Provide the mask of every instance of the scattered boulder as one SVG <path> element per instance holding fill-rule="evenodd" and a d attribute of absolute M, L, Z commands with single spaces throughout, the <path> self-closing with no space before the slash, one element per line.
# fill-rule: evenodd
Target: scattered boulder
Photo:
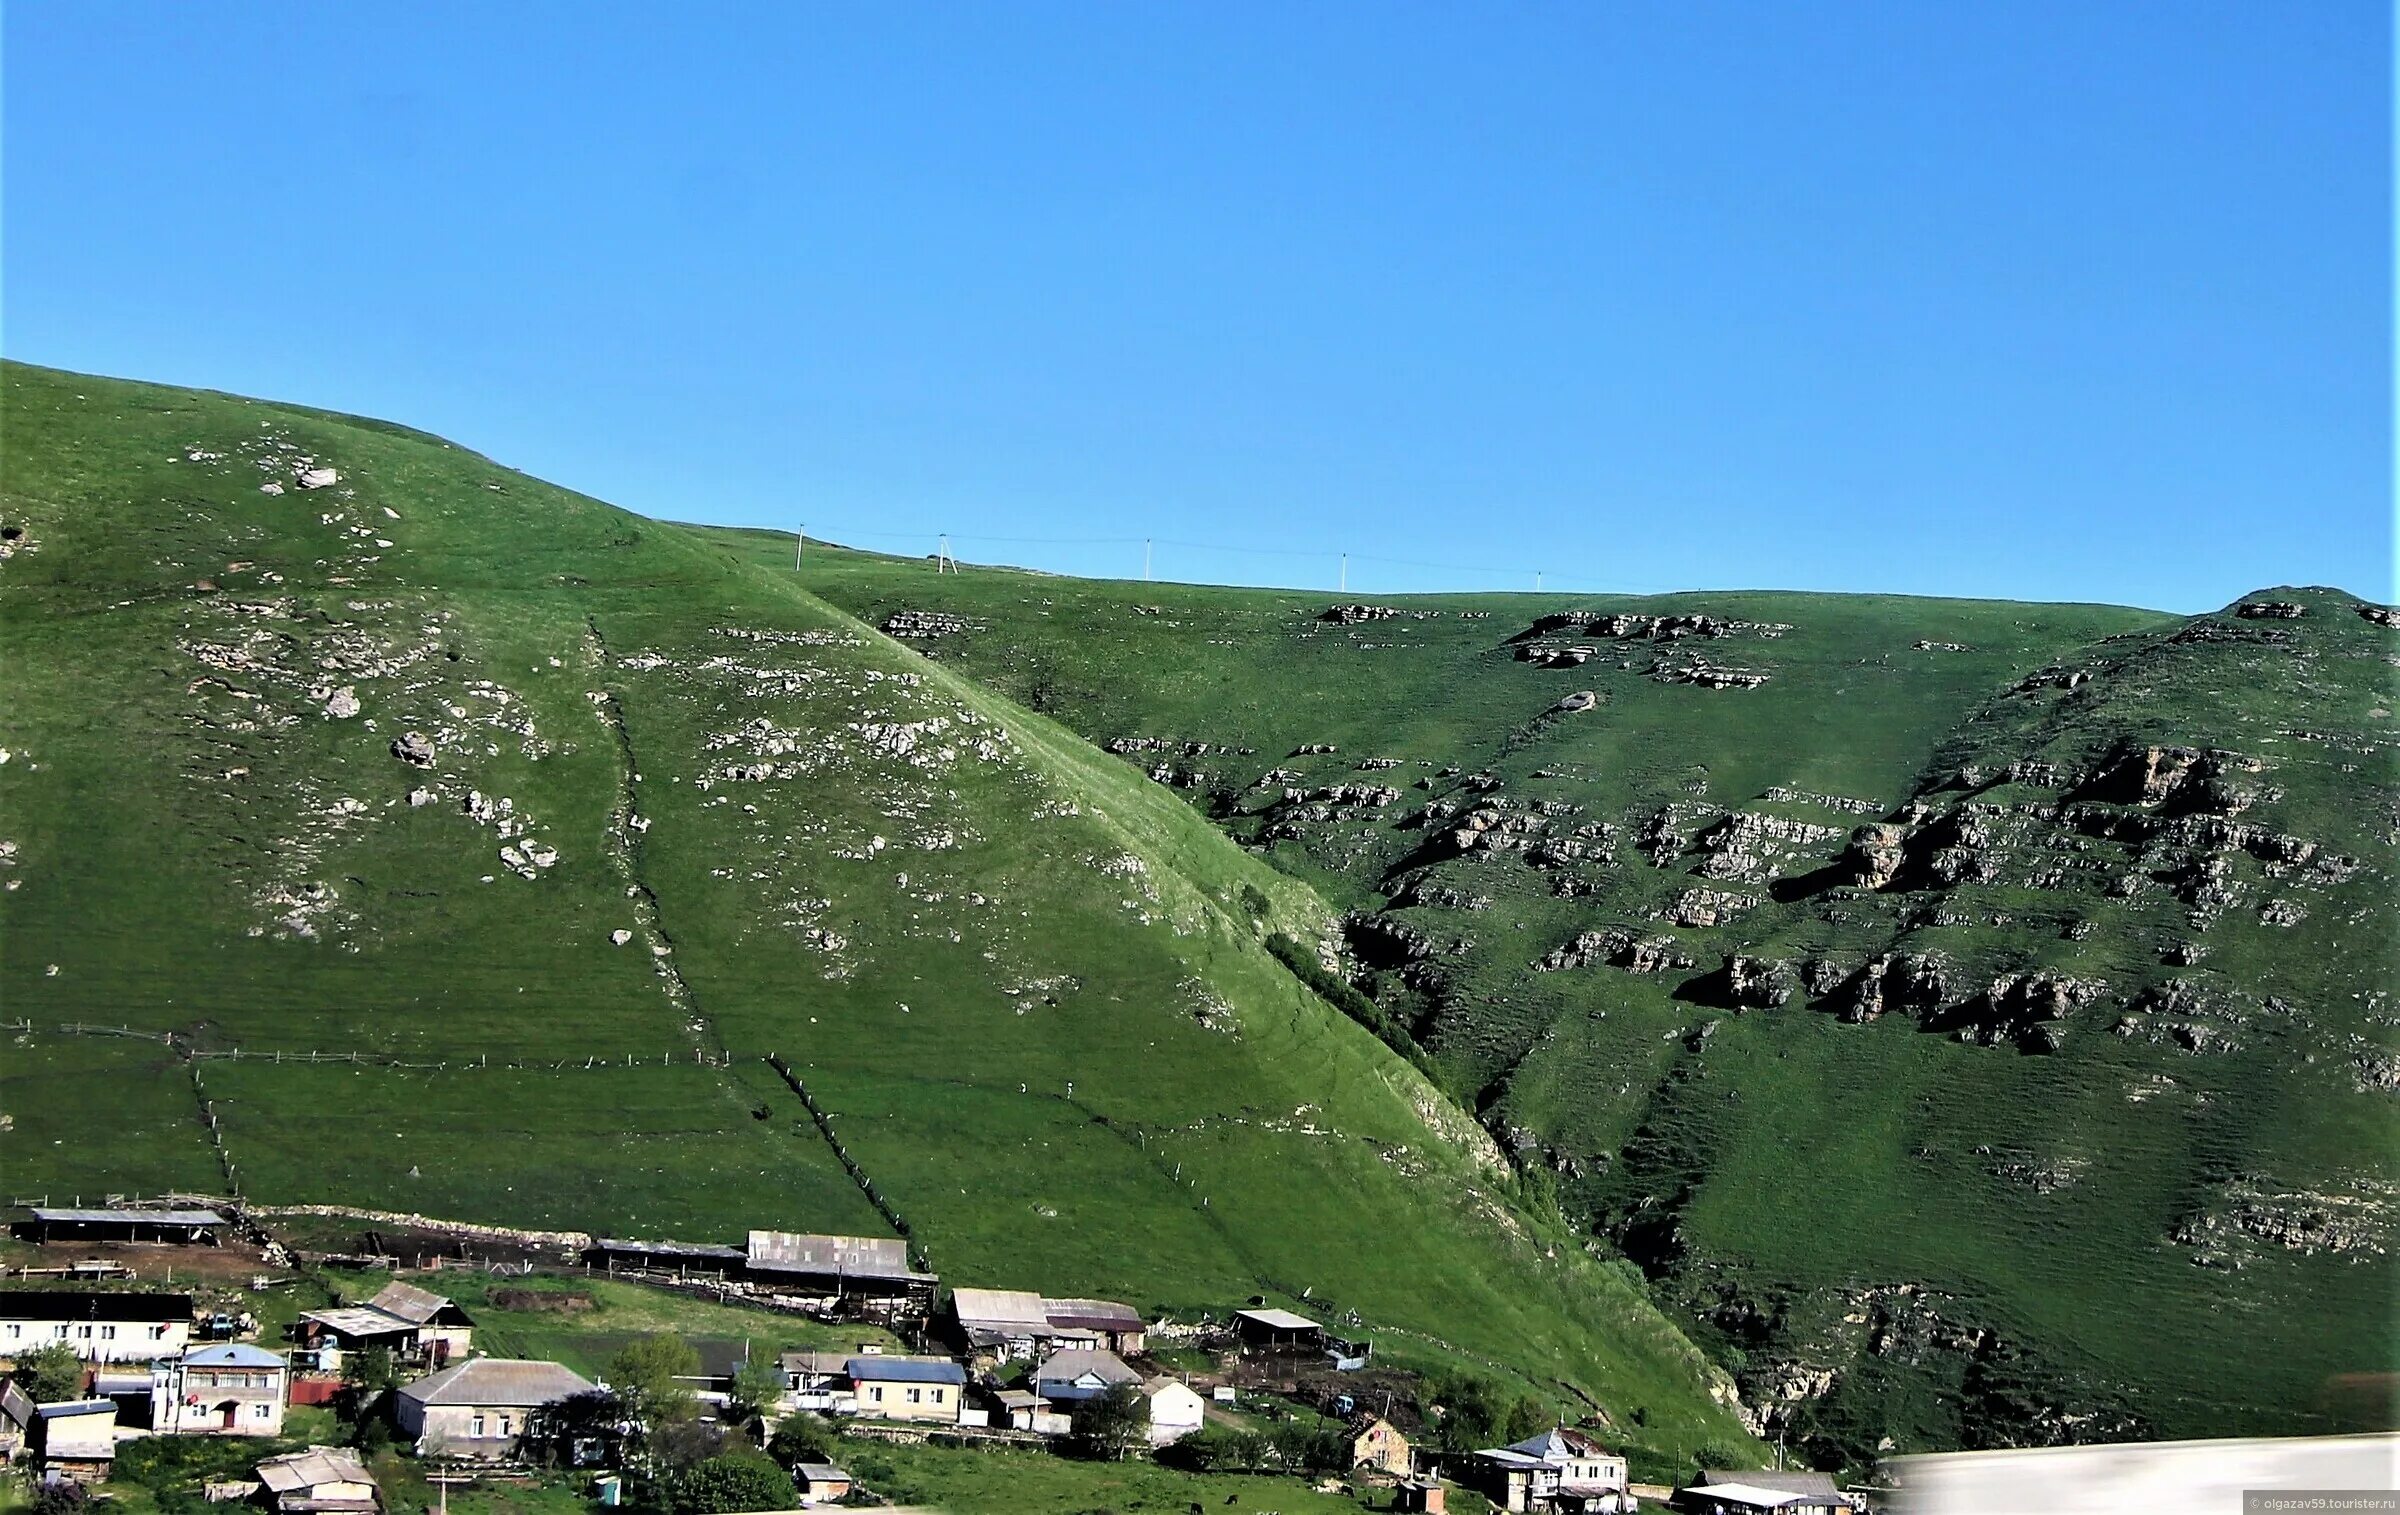
<path fill-rule="evenodd" d="M 1317 617 L 1321 621 L 1342 625 L 1349 625 L 1397 618 L 1402 613 L 1397 607 L 1365 604 L 1347 604 L 1328 608 Z"/>
<path fill-rule="evenodd" d="M 360 714 L 362 706 L 354 688 L 350 686 L 344 686 L 334 690 L 326 699 L 323 706 L 323 712 L 327 717 L 335 719 L 350 719 Z"/>
<path fill-rule="evenodd" d="M 432 741 L 421 732 L 409 731 L 389 744 L 391 752 L 397 758 L 413 767 L 432 768 L 436 759 L 436 750 Z"/>
<path fill-rule="evenodd" d="M 620 928 L 611 932 L 609 938 L 611 944 L 620 947 L 629 944 L 633 938 L 633 933 L 629 930 Z"/>
<path fill-rule="evenodd" d="M 327 487 L 339 482 L 340 476 L 335 468 L 323 466 L 304 466 L 295 470 L 295 482 L 302 490 L 312 490 Z"/>
<path fill-rule="evenodd" d="M 2374 624 L 2387 627 L 2400 627 L 2400 609 L 2376 604 L 2362 604 L 2357 607 L 2361 617 Z"/>
<path fill-rule="evenodd" d="M 1558 713 L 1578 713 L 1595 708 L 1600 702 L 1596 691 L 1586 690 L 1570 694 L 1558 701 L 1553 710 Z"/>
<path fill-rule="evenodd" d="M 974 625 L 965 617 L 945 612 L 916 610 L 903 610 L 888 616 L 881 625 L 881 630 L 892 637 L 925 640 L 964 633 L 974 629 Z"/>
<path fill-rule="evenodd" d="M 1795 992 L 1797 976 L 1791 965 L 1783 961 L 1743 955 L 1730 955 L 1725 959 L 1722 971 L 1724 999 L 1730 1008 L 1775 1008 L 1787 1003 Z"/>
<path fill-rule="evenodd" d="M 1907 830 L 1903 826 L 1886 823 L 1861 825 L 1852 834 L 1839 862 L 1854 886 L 1875 890 L 1885 889 L 1898 878 L 1905 862 Z"/>

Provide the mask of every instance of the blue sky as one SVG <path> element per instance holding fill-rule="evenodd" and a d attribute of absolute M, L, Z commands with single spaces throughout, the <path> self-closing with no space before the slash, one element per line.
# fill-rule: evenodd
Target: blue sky
<path fill-rule="evenodd" d="M 25 360 L 313 402 L 408 421 L 634 509 L 923 551 L 947 529 L 965 557 L 1131 575 L 1151 536 L 1161 577 L 1330 585 L 1347 549 L 1353 589 L 1556 588 L 1799 587 L 2212 606 L 2270 582 L 2325 582 L 2392 597 L 2392 23 L 2373 3 L 1243 4 L 359 6 L 11 0 L 6 7 L 0 346 Z"/>

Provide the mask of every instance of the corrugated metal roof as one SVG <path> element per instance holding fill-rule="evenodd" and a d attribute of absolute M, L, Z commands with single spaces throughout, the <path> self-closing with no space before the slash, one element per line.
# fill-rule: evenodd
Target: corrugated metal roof
<path fill-rule="evenodd" d="M 1755 1488 L 1801 1495 L 1833 1498 L 1837 1493 L 1836 1479 L 1830 1474 L 1808 1470 L 1724 1469 L 1703 1469 L 1700 1481 L 1707 1486 L 1745 1485 Z"/>
<path fill-rule="evenodd" d="M 1140 1374 L 1113 1353 L 1104 1350 L 1070 1349 L 1054 1353 L 1042 1362 L 1035 1371 L 1036 1381 L 1042 1383 L 1071 1383 L 1089 1375 L 1109 1385 L 1140 1382 Z"/>
<path fill-rule="evenodd" d="M 784 1372 L 817 1375 L 846 1374 L 850 1354 L 835 1352 L 801 1351 L 788 1351 L 779 1355 L 778 1362 Z"/>
<path fill-rule="evenodd" d="M 395 1281 L 386 1285 L 367 1302 L 368 1306 L 413 1324 L 422 1325 L 453 1304 L 450 1299 L 406 1283 Z"/>
<path fill-rule="evenodd" d="M 89 1321 L 189 1323 L 192 1318 L 192 1300 L 187 1294 L 28 1290 L 24 1291 L 0 1291 L 0 1319 L 52 1321 Z"/>
<path fill-rule="evenodd" d="M 1761 1509 L 1775 1509 L 1794 1504 L 1821 1502 L 1821 1496 L 1767 1488 L 1742 1482 L 1712 1483 L 1682 1491 L 1699 1497 L 1746 1505 Z"/>
<path fill-rule="evenodd" d="M 971 1332 L 979 1331 L 998 1336 L 1037 1336 L 1050 1334 L 1051 1326 L 1047 1300 L 1032 1292 L 961 1287 L 953 1291 L 952 1307 L 963 1328 Z"/>
<path fill-rule="evenodd" d="M 199 1348 L 187 1353 L 182 1361 L 188 1366 L 286 1367 L 285 1359 L 271 1351 L 246 1343 L 230 1343 Z"/>
<path fill-rule="evenodd" d="M 371 1306 L 348 1306 L 301 1312 L 300 1319 L 317 1322 L 341 1334 L 360 1337 L 399 1334 L 416 1329 L 415 1323 L 403 1320 Z"/>
<path fill-rule="evenodd" d="M 1053 1298 L 1042 1301 L 1052 1326 L 1092 1329 L 1114 1332 L 1137 1332 L 1145 1329 L 1145 1321 L 1132 1307 L 1118 1302 L 1083 1298 Z"/>
<path fill-rule="evenodd" d="M 941 1383 L 963 1385 L 966 1381 L 965 1371 L 957 1362 L 944 1358 L 892 1355 L 862 1355 L 849 1358 L 845 1368 L 854 1379 L 891 1382 Z"/>
<path fill-rule="evenodd" d="M 40 1419 L 72 1418 L 105 1413 L 113 1417 L 117 1410 L 116 1402 L 105 1398 L 45 1403 L 35 1406 L 35 1416 Z"/>
<path fill-rule="evenodd" d="M 905 1242 L 895 1238 L 872 1238 L 751 1230 L 747 1236 L 746 1261 L 751 1268 L 762 1270 L 930 1282 L 931 1276 L 911 1271 Z"/>
<path fill-rule="evenodd" d="M 154 1210 L 146 1209 L 95 1209 L 28 1207 L 29 1214 L 37 1221 L 82 1224 L 109 1224 L 142 1223 L 182 1226 L 222 1226 L 229 1223 L 219 1212 L 205 1209 Z"/>
<path fill-rule="evenodd" d="M 428 1405 L 538 1406 L 594 1390 L 594 1385 L 560 1364 L 552 1361 L 478 1358 L 459 1363 L 402 1387 L 399 1394 Z"/>
<path fill-rule="evenodd" d="M 1292 1312 L 1280 1309 L 1244 1309 L 1236 1312 L 1237 1316 L 1275 1330 L 1293 1331 L 1322 1329 L 1320 1323 Z"/>
<path fill-rule="evenodd" d="M 605 1238 L 595 1240 L 594 1249 L 607 1253 L 702 1259 L 737 1263 L 747 1261 L 746 1249 L 740 1247 L 670 1241 Z"/>
<path fill-rule="evenodd" d="M 261 1481 L 271 1490 L 279 1494 L 336 1483 L 373 1483 L 373 1479 L 358 1456 L 348 1449 L 313 1446 L 305 1451 L 263 1460 L 255 1466 Z"/>

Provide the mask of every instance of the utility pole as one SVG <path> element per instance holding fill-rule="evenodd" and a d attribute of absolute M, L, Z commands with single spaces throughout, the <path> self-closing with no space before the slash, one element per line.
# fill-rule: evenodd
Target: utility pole
<path fill-rule="evenodd" d="M 1537 593 L 1541 592 L 1543 584 L 1543 575 L 1541 571 L 1537 570 L 1535 574 Z"/>
<path fill-rule="evenodd" d="M 803 521 L 800 526 L 796 541 L 795 560 L 795 566 L 796 570 L 804 566 L 805 541 L 806 541 L 805 525 Z"/>
<path fill-rule="evenodd" d="M 949 538 L 947 533 L 943 533 L 940 538 L 937 554 L 937 573 L 949 572 L 956 573 L 956 567 L 948 546 Z"/>
<path fill-rule="evenodd" d="M 1339 592 L 1347 593 L 1347 554 L 1343 553 L 1340 557 L 1339 586 Z"/>
<path fill-rule="evenodd" d="M 1152 577 L 1152 541 L 1146 538 L 1144 544 L 1143 577 L 1145 582 L 1150 581 Z"/>

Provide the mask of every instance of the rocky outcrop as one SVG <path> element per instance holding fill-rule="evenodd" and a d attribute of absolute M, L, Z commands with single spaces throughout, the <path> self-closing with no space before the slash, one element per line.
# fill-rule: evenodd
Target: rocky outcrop
<path fill-rule="evenodd" d="M 886 617 L 879 628 L 886 634 L 896 638 L 926 640 L 965 633 L 975 629 L 974 624 L 965 617 L 947 612 L 916 610 L 903 610 Z"/>
<path fill-rule="evenodd" d="M 2400 627 L 2400 609 L 2376 604 L 2362 604 L 2357 607 L 2361 617 L 2374 624 L 2387 627 Z"/>
<path fill-rule="evenodd" d="M 1780 1007 L 1791 999 L 1797 986 L 1797 974 L 1788 962 L 1745 955 L 1731 955 L 1726 958 L 1722 970 L 1723 1002 L 1731 1009 Z"/>
<path fill-rule="evenodd" d="M 1553 972 L 1605 963 L 1630 972 L 1648 974 L 1688 968 L 1694 964 L 1672 937 L 1660 936 L 1643 937 L 1622 928 L 1581 932 L 1567 943 L 1555 948 L 1535 964 L 1538 971 Z"/>
<path fill-rule="evenodd" d="M 1763 903 L 1758 895 L 1693 888 L 1679 893 L 1662 914 L 1673 924 L 1689 928 L 1707 928 L 1729 923 Z"/>
<path fill-rule="evenodd" d="M 1921 954 L 1884 954 L 1870 961 L 1836 991 L 1834 1007 L 1844 1022 L 1863 1023 L 1895 1011 L 1922 1018 L 1938 1010 L 1950 1000 L 1949 961 L 1939 953 Z"/>
<path fill-rule="evenodd" d="M 1648 677 L 1659 683 L 1695 686 L 1710 689 L 1751 689 L 1760 687 L 1770 681 L 1771 675 L 1762 671 L 1721 666 L 1697 657 L 1662 660 L 1651 668 Z"/>
<path fill-rule="evenodd" d="M 1907 828 L 1889 823 L 1874 823 L 1861 826 L 1854 830 L 1838 863 L 1853 886 L 1874 890 L 1886 889 L 1900 877 L 1906 860 Z"/>
<path fill-rule="evenodd" d="M 1701 876 L 1713 879 L 1760 882 L 1770 877 L 1795 849 L 1825 842 L 1842 835 L 1839 829 L 1759 812 L 1733 812 L 1699 832 L 1693 845 L 1706 855 L 1699 871 Z"/>
<path fill-rule="evenodd" d="M 1320 613 L 1317 619 L 1333 624 L 1350 625 L 1399 618 L 1403 613 L 1398 607 L 1366 604 L 1348 604 L 1331 607 Z"/>
<path fill-rule="evenodd" d="M 2260 602 L 2243 602 L 2235 607 L 2234 614 L 2239 618 L 2266 620 L 2289 620 L 2302 618 L 2308 613 L 2303 605 L 2291 602 L 2264 601 Z"/>

